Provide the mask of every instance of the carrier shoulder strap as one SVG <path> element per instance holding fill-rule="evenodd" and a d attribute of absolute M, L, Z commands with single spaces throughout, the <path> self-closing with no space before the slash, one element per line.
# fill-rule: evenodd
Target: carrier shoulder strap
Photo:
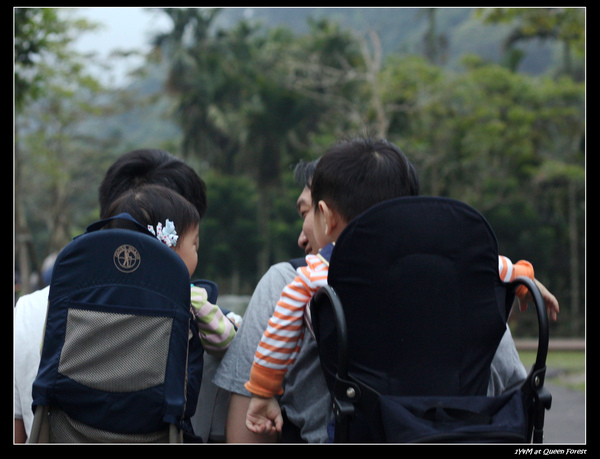
<path fill-rule="evenodd" d="M 303 257 L 299 257 L 301 258 L 297 258 L 291 259 L 288 261 L 296 271 L 299 267 L 306 266 L 306 259 Z"/>

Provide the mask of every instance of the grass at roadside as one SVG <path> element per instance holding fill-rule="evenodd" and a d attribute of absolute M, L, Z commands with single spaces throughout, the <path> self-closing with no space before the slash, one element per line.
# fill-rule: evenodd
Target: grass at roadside
<path fill-rule="evenodd" d="M 585 391 L 585 352 L 581 351 L 549 351 L 546 363 L 547 369 L 546 376 L 546 380 L 556 384 L 576 390 Z M 533 351 L 520 351 L 519 355 L 526 369 L 529 371 L 535 361 L 536 353 Z"/>

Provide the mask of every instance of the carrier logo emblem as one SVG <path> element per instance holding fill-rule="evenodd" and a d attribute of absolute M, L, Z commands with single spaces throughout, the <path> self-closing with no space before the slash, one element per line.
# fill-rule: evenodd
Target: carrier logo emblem
<path fill-rule="evenodd" d="M 141 257 L 138 251 L 135 247 L 126 244 L 117 248 L 113 256 L 114 263 L 117 269 L 122 272 L 126 273 L 130 273 L 136 270 L 140 265 L 141 261 Z"/>

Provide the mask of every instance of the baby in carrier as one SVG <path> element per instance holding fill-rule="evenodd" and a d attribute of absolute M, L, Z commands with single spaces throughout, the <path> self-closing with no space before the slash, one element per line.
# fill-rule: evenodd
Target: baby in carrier
<path fill-rule="evenodd" d="M 158 239 L 179 255 L 188 269 L 191 279 L 198 262 L 199 237 L 198 236 L 200 217 L 195 207 L 179 194 L 165 187 L 157 185 L 146 185 L 125 193 L 114 202 L 107 212 L 107 217 L 113 217 L 122 213 L 128 213 Z M 235 322 L 240 317 L 230 312 L 226 317 L 219 307 L 208 302 L 206 289 L 191 285 L 191 305 L 199 327 L 200 338 L 204 348 L 208 353 L 221 354 L 225 352 L 236 334 Z M 135 229 L 132 222 L 122 219 L 113 219 L 105 228 L 114 228 Z"/>

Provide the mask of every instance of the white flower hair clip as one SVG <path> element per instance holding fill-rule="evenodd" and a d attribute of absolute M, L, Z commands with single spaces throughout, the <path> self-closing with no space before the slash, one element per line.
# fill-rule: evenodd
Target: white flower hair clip
<path fill-rule="evenodd" d="M 156 232 L 151 224 L 147 226 L 148 230 L 159 240 L 164 243 L 169 247 L 176 247 L 177 241 L 179 236 L 177 234 L 174 223 L 167 218 L 163 229 L 162 223 L 157 223 Z"/>

